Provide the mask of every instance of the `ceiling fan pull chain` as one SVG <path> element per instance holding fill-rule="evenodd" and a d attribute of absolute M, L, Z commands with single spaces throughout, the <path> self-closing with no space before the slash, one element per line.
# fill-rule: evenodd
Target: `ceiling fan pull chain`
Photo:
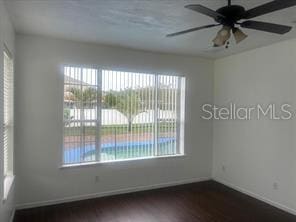
<path fill-rule="evenodd" d="M 227 41 L 225 47 L 227 50 L 229 47 L 230 43 L 231 42 Z"/>

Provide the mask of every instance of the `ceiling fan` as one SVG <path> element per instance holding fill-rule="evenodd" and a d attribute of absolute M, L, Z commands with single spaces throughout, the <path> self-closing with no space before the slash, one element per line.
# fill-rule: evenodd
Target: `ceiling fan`
<path fill-rule="evenodd" d="M 237 27 L 238 26 L 245 28 L 268 32 L 278 34 L 284 34 L 290 31 L 293 27 L 271 23 L 248 20 L 265 14 L 291 7 L 296 5 L 296 0 L 275 0 L 270 2 L 251 9 L 246 11 L 243 6 L 237 5 L 232 5 L 231 0 L 228 0 L 228 5 L 219 9 L 215 11 L 204 6 L 197 4 L 191 4 L 184 7 L 208 16 L 214 19 L 218 23 L 194 28 L 174 33 L 167 35 L 167 37 L 171 37 L 203 29 L 205 29 L 222 25 L 222 29 L 217 33 L 217 35 L 213 41 L 215 47 L 225 46 L 228 48 L 229 40 L 231 36 L 231 30 L 237 43 L 239 43 L 248 37 L 242 30 Z M 241 22 L 240 20 L 245 20 Z"/>

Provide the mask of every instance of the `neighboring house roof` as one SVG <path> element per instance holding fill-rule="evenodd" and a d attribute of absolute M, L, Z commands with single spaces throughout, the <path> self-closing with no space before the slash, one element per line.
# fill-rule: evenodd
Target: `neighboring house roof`
<path fill-rule="evenodd" d="M 85 82 L 74 78 L 67 75 L 64 75 L 64 82 L 67 84 L 76 84 L 81 85 L 79 84 L 85 85 L 89 85 L 89 84 Z"/>

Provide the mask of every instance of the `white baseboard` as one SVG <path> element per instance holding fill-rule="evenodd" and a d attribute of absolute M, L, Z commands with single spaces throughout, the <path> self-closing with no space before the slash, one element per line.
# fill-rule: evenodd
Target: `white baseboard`
<path fill-rule="evenodd" d="M 177 181 L 173 181 L 165 183 L 156 184 L 147 186 L 139 186 L 130 188 L 126 188 L 122 189 L 103 192 L 90 194 L 74 196 L 51 200 L 44 201 L 40 201 L 29 203 L 15 205 L 17 210 L 45 206 L 58 204 L 76 201 L 89 199 L 102 197 L 115 195 L 129 193 L 140 191 L 150 190 L 155 189 L 168 187 L 186 184 L 211 180 L 211 178 L 209 177 L 206 177 L 202 178 L 195 178 Z"/>
<path fill-rule="evenodd" d="M 271 200 L 260 195 L 252 192 L 240 187 L 227 182 L 221 179 L 215 178 L 211 178 L 215 181 L 220 183 L 237 191 L 245 194 L 259 200 L 264 202 L 270 205 L 280 209 L 286 212 L 290 213 L 294 215 L 296 215 L 296 210 L 293 209 L 284 205 Z"/>
<path fill-rule="evenodd" d="M 9 222 L 13 222 L 14 220 L 15 213 L 16 209 L 14 209 L 13 208 L 12 213 L 10 217 Z"/>

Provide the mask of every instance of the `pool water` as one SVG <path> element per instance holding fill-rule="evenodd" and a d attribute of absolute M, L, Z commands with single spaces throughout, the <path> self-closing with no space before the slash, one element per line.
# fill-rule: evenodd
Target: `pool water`
<path fill-rule="evenodd" d="M 115 143 L 106 143 L 102 144 L 101 149 L 101 153 L 100 157 L 102 162 L 107 161 L 120 160 L 143 157 L 161 156 L 168 155 L 172 155 L 176 154 L 176 142 L 175 138 L 158 138 L 158 152 L 156 153 L 154 149 L 153 141 L 140 141 Z M 71 164 L 83 162 L 89 162 L 97 160 L 95 157 L 97 152 L 93 143 L 84 147 L 75 147 L 64 150 L 64 164 Z"/>

